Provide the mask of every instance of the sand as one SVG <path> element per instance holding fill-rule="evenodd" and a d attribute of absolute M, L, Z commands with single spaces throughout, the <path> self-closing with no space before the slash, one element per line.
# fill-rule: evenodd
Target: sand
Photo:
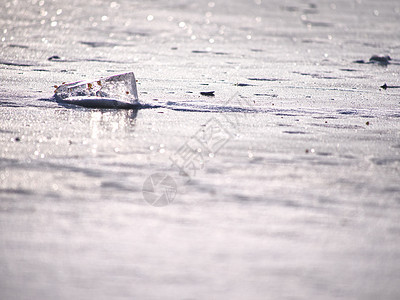
<path fill-rule="evenodd" d="M 33 1 L 5 1 L 0 13 L 0 299 L 315 299 L 398 299 L 400 295 L 400 112 L 400 4 L 396 1 L 235 1 L 94 1 Z M 132 71 L 136 74 L 139 99 L 145 108 L 135 110 L 104 110 L 57 103 L 52 97 L 56 86 L 66 82 L 104 77 Z M 368 60 L 374 55 L 389 56 L 388 64 Z M 152 194 L 148 187 L 164 178 L 164 185 Z M 199 94 L 214 91 L 212 96 Z"/>

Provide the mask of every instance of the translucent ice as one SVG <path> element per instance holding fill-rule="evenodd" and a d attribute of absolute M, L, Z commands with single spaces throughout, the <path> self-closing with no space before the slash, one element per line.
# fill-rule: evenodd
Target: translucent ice
<path fill-rule="evenodd" d="M 136 84 L 136 80 L 133 72 L 126 73 L 90 81 L 81 81 L 64 84 L 58 87 L 55 92 L 55 97 L 57 101 L 79 105 L 89 107 L 114 108 L 130 108 L 139 105 Z"/>

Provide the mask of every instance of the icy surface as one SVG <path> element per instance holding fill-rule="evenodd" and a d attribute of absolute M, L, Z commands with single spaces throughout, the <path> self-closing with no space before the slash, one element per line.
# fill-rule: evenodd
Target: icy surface
<path fill-rule="evenodd" d="M 394 0 L 250 0 L 149 1 L 121 0 L 110 1 L 92 0 L 6 0 L 0 6 L 0 299 L 326 299 L 400 299 L 400 88 L 400 36 L 399 31 L 400 3 Z M 63 104 L 53 99 L 54 85 L 133 71 L 136 75 L 140 102 L 157 108 L 136 110 L 92 109 Z M 142 191 L 146 178 L 159 171 L 169 174 L 177 183 L 177 196 L 169 206 L 156 208 L 145 202 Z M 190 182 L 185 182 L 177 170 L 171 168 L 171 157 L 189 143 L 199 155 L 207 153 L 206 161 Z M 198 139 L 208 136 L 210 121 L 223 127 L 221 138 L 230 137 L 217 153 L 199 151 Z M 214 98 L 199 94 L 215 90 Z"/>

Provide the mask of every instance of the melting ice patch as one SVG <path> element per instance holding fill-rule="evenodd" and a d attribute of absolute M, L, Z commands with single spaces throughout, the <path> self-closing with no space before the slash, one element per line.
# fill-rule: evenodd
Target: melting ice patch
<path fill-rule="evenodd" d="M 58 102 L 78 105 L 86 107 L 105 108 L 133 108 L 139 105 L 136 83 L 136 80 L 133 72 L 129 72 L 91 81 L 80 81 L 61 85 L 56 89 L 54 97 Z"/>

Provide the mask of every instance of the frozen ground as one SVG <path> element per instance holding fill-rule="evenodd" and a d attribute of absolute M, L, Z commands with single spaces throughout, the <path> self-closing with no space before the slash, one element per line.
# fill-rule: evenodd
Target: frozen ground
<path fill-rule="evenodd" d="M 299 1 L 173 1 L 5 1 L 0 4 L 0 299 L 400 299 L 400 57 L 400 3 L 396 1 Z M 134 70 L 138 82 L 139 100 L 158 108 L 137 110 L 97 110 L 58 104 L 51 99 L 55 84 L 110 75 Z M 157 172 L 168 174 L 176 182 L 177 194 L 170 205 L 156 208 L 146 203 L 141 190 L 146 178 Z M 199 136 L 208 138 L 216 151 L 210 153 L 202 151 L 203 162 L 189 180 L 171 166 L 171 161 L 185 145 L 194 145 Z M 389 64 L 367 63 L 374 54 L 390 55 Z M 203 91 L 215 91 L 215 97 L 201 96 Z M 210 138 L 210 128 L 219 129 L 217 137 Z"/>

